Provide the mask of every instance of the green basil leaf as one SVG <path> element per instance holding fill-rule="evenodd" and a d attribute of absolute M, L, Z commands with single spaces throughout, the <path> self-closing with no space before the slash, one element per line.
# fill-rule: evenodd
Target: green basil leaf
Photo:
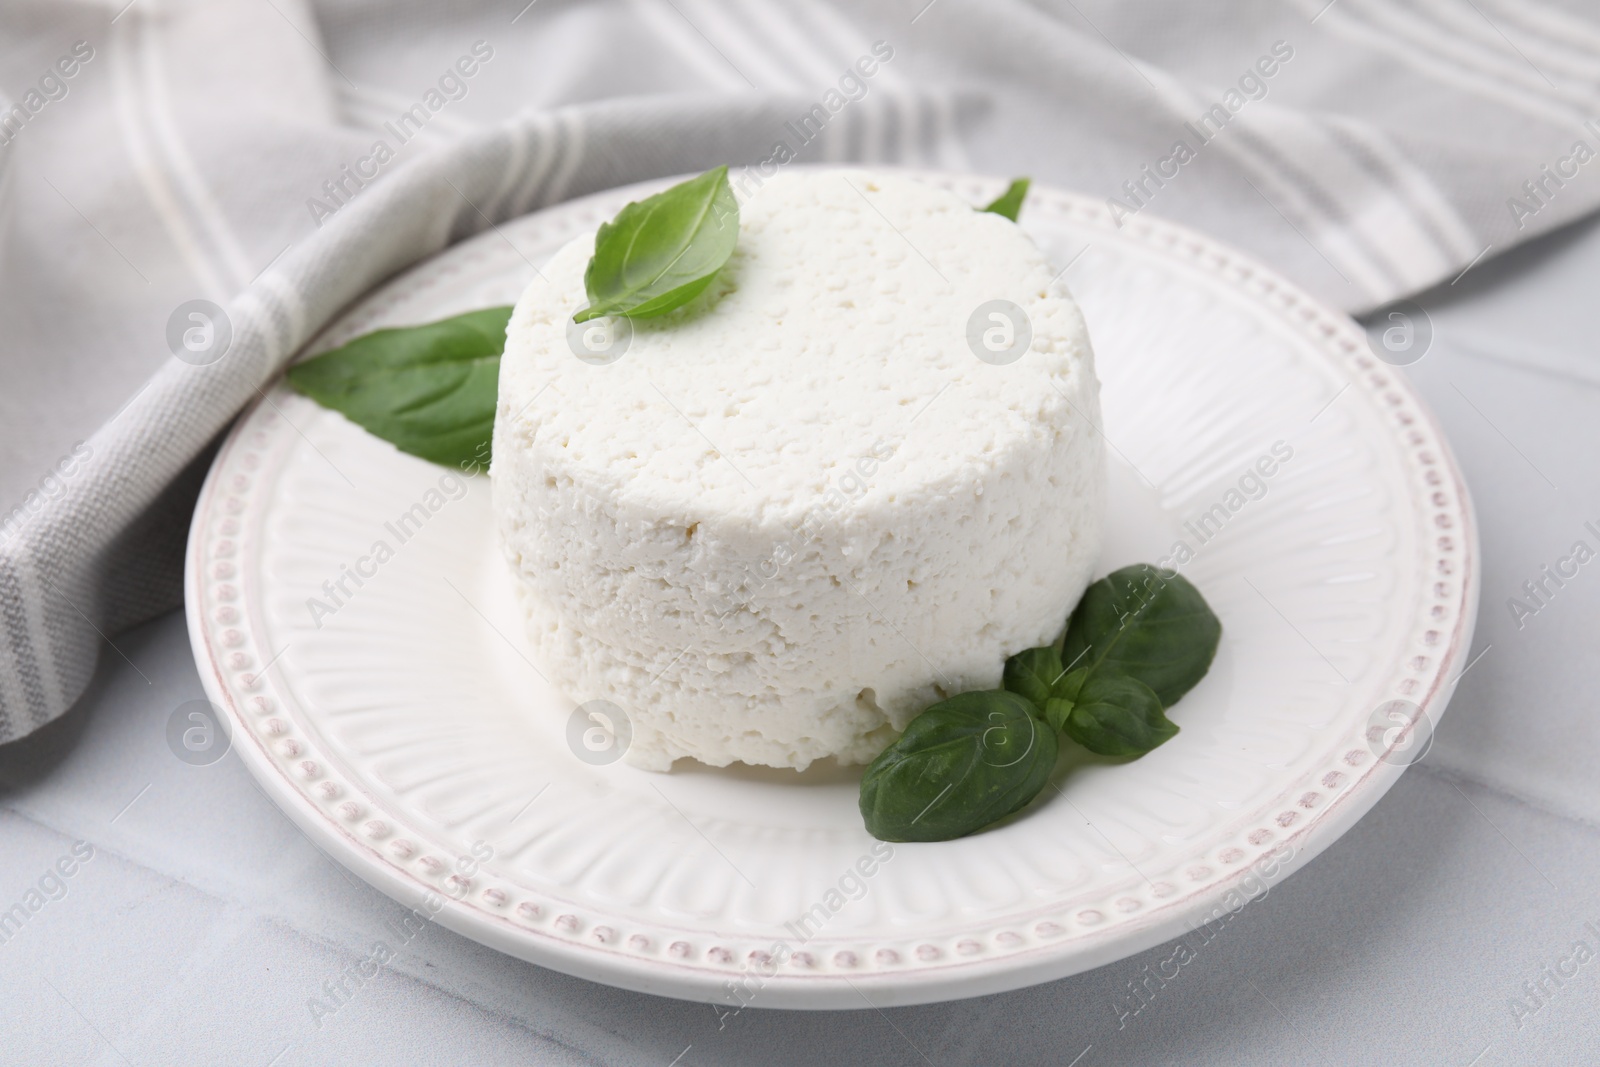
<path fill-rule="evenodd" d="M 443 465 L 487 464 L 496 408 L 500 364 L 511 307 L 498 307 L 471 312 L 421 326 L 377 330 L 290 368 L 286 378 L 293 388 L 407 452 Z"/>
<path fill-rule="evenodd" d="M 1163 707 L 1170 707 L 1206 675 L 1220 641 L 1221 624 L 1196 588 L 1179 574 L 1168 576 L 1149 564 L 1138 564 L 1121 569 L 1090 585 L 1070 617 L 1060 657 L 1066 665 L 1089 668 L 1095 675 L 1116 674 L 1140 681 L 1154 691 Z"/>
<path fill-rule="evenodd" d="M 643 319 L 664 314 L 687 303 L 705 289 L 733 252 L 739 232 L 739 208 L 727 179 L 727 166 L 721 166 L 645 199 L 626 205 L 611 222 L 601 225 L 584 279 L 589 305 L 573 316 L 576 323 L 611 314 Z"/>
<path fill-rule="evenodd" d="M 1058 652 L 1052 646 L 1024 650 L 1010 657 L 1005 663 L 1003 677 L 1004 689 L 1027 698 L 1042 712 L 1051 694 L 1052 686 L 1061 680 L 1065 672 Z"/>
<path fill-rule="evenodd" d="M 1072 710 L 1076 705 L 1072 699 L 1052 696 L 1047 699 L 1044 706 L 1044 713 L 1046 721 L 1054 730 L 1061 731 L 1065 730 L 1067 721 Z"/>
<path fill-rule="evenodd" d="M 1023 203 L 1031 183 L 1029 179 L 1025 177 L 1013 180 L 1005 193 L 981 210 L 1004 216 L 1014 222 L 1018 220 Z"/>
<path fill-rule="evenodd" d="M 976 831 L 1024 807 L 1042 790 L 1055 766 L 1058 749 L 1057 735 L 1038 720 L 1030 702 L 1017 694 L 999 690 L 965 693 L 933 705 L 912 720 L 903 735 L 870 764 L 861 782 L 860 807 L 868 832 L 885 841 L 933 841 L 957 838 Z"/>
<path fill-rule="evenodd" d="M 1090 673 L 1087 668 L 1081 667 L 1058 677 L 1042 707 L 1047 721 L 1053 728 L 1059 731 L 1064 729 L 1067 718 L 1073 708 Z"/>
<path fill-rule="evenodd" d="M 1071 701 L 1077 699 L 1080 691 L 1090 672 L 1089 668 L 1079 667 L 1061 676 L 1052 688 L 1051 699 L 1063 698 Z"/>
<path fill-rule="evenodd" d="M 1118 757 L 1141 756 L 1178 734 L 1178 727 L 1167 718 L 1157 694 L 1147 686 L 1133 678 L 1111 674 L 1096 673 L 1089 676 L 1064 719 L 1061 727 L 1068 737 L 1094 753 Z"/>

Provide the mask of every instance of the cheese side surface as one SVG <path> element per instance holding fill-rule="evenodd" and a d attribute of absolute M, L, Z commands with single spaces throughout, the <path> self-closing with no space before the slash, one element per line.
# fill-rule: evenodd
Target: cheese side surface
<path fill-rule="evenodd" d="M 564 246 L 520 297 L 508 326 L 493 444 L 492 495 L 500 542 L 516 580 L 535 664 L 574 704 L 604 698 L 630 719 L 629 763 L 663 771 L 677 758 L 803 768 L 818 758 L 867 763 L 926 705 L 965 690 L 998 687 L 1006 656 L 1057 638 L 1098 557 L 1105 501 L 1097 384 L 1084 320 L 1051 264 L 1016 224 L 908 178 L 864 171 L 780 173 L 742 203 L 738 248 L 708 289 L 687 306 L 655 320 L 570 323 L 586 302 L 583 278 L 594 235 Z"/>

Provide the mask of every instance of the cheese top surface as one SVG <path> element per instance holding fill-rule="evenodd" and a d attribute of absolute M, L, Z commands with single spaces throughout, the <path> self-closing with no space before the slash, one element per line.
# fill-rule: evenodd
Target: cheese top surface
<path fill-rule="evenodd" d="M 565 246 L 528 288 L 508 328 L 508 364 L 502 372 L 502 413 L 508 433 L 564 467 L 582 468 L 587 487 L 666 514 L 685 514 L 705 508 L 755 510 L 772 523 L 792 521 L 888 440 L 896 457 L 872 472 L 873 496 L 887 497 L 959 474 L 975 477 L 1004 451 L 1007 438 L 1054 424 L 1085 373 L 1088 348 L 1082 318 L 1047 259 L 1015 223 L 906 177 L 833 171 L 779 174 L 742 206 L 739 245 L 708 291 L 675 313 L 610 328 L 632 331 L 623 355 L 613 363 L 588 362 L 575 355 L 568 331 L 607 330 L 602 320 L 574 327 L 571 316 L 586 304 L 582 276 L 594 245 L 590 234 Z M 1026 314 L 1032 344 L 1017 361 L 999 366 L 978 358 L 969 342 L 969 321 L 981 304 L 1009 300 Z M 977 329 L 1004 343 L 1006 323 L 984 316 Z"/>

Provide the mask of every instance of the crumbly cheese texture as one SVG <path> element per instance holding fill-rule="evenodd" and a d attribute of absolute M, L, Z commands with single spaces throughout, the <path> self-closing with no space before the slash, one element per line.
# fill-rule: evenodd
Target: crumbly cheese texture
<path fill-rule="evenodd" d="M 592 233 L 563 247 L 521 297 L 510 320 L 501 372 L 491 475 L 500 543 L 516 575 L 536 665 L 574 703 L 605 698 L 630 718 L 629 763 L 663 771 L 677 759 L 804 768 L 818 758 L 867 763 L 925 706 L 957 692 L 998 687 L 1007 656 L 1055 639 L 1088 581 L 1100 548 L 1104 495 L 1097 378 L 1082 315 L 1049 261 L 1016 224 L 903 176 L 845 171 L 779 174 L 742 203 L 738 248 L 708 290 L 683 309 L 634 324 L 626 352 L 612 363 L 577 358 L 568 325 L 586 302 L 583 275 L 594 246 Z M 1033 332 L 1030 348 L 1005 366 L 977 358 L 968 335 L 974 309 L 998 298 L 1021 307 Z M 1006 325 L 986 317 L 979 325 L 1004 346 Z"/>

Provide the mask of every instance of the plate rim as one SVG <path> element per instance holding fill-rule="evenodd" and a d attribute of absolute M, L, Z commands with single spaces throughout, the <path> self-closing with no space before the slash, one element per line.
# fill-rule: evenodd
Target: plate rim
<path fill-rule="evenodd" d="M 267 709 L 248 714 L 243 706 L 262 681 L 247 669 L 227 666 L 203 613 L 208 602 L 205 567 L 208 522 L 230 498 L 223 482 L 230 458 L 282 377 L 282 373 L 239 415 L 212 461 L 191 518 L 184 564 L 185 616 L 192 649 L 207 697 L 224 711 L 232 748 L 264 791 L 314 843 L 379 891 L 456 933 L 518 958 L 603 984 L 669 997 L 755 1007 L 830 1009 L 918 1004 L 986 995 L 1077 974 L 1164 943 L 1193 929 L 1195 914 L 1228 914 L 1242 907 L 1217 908 L 1256 869 L 1253 862 L 1133 918 L 1122 918 L 1097 931 L 966 960 L 919 961 L 851 974 L 784 972 L 762 978 L 755 1000 L 747 1004 L 732 993 L 735 981 L 751 974 L 751 960 L 709 964 L 620 951 L 620 946 L 556 936 L 448 892 L 449 872 L 431 878 L 391 861 L 355 832 L 360 819 L 341 821 L 309 795 L 315 772 L 302 785 L 294 782 L 259 731 Z M 1317 353 L 1356 384 L 1367 347 L 1365 334 L 1350 316 L 1314 297 L 1242 252 L 1180 224 L 1142 213 L 1117 225 L 1101 200 L 1037 183 L 1029 193 L 1029 208 L 1057 213 L 1071 222 L 1116 232 L 1151 250 L 1184 251 L 1188 265 L 1237 290 L 1256 283 L 1249 302 L 1286 323 L 1294 315 Z M 1410 696 L 1436 730 L 1474 633 L 1481 589 L 1481 563 L 1475 507 L 1443 428 L 1409 380 L 1391 366 L 1382 387 L 1418 416 L 1450 484 L 1461 562 L 1456 621 L 1423 694 Z M 1272 851 L 1293 848 L 1269 884 L 1277 884 L 1329 847 L 1377 803 L 1407 767 L 1381 758 L 1362 768 L 1345 767 L 1354 777 L 1296 829 L 1274 839 Z M 290 362 L 303 358 L 376 294 L 399 284 L 439 256 L 494 236 L 491 230 L 440 250 L 381 283 L 333 317 Z M 659 189 L 676 180 L 670 176 L 599 191 L 530 213 L 582 213 Z M 874 164 L 859 169 L 890 171 L 944 187 L 992 193 L 1006 186 L 1003 178 Z M 1391 447 L 1405 456 L 1408 472 L 1418 463 L 1391 420 L 1386 425 Z M 1394 670 L 1379 688 L 1393 693 L 1405 673 Z M 1415 508 L 1422 490 L 1409 483 L 1406 502 Z M 817 165 L 800 170 L 850 170 L 857 167 Z M 1424 504 L 1420 512 L 1450 510 Z M 1356 368 L 1344 362 L 1354 352 Z"/>

